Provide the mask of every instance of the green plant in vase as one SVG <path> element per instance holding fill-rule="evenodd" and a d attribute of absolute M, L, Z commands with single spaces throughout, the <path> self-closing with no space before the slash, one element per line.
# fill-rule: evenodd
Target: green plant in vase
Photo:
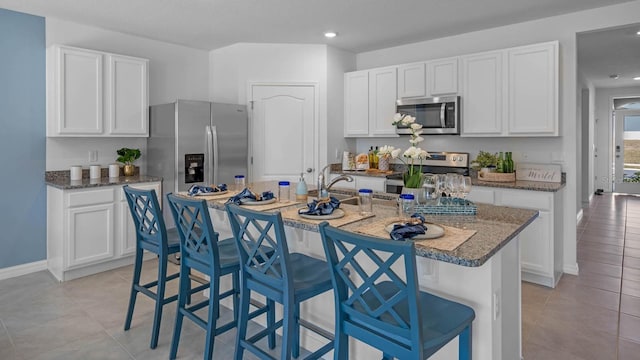
<path fill-rule="evenodd" d="M 134 175 L 135 167 L 133 164 L 136 160 L 140 158 L 141 154 L 139 149 L 122 148 L 117 151 L 118 158 L 115 160 L 124 164 L 124 176 L 130 176 Z"/>

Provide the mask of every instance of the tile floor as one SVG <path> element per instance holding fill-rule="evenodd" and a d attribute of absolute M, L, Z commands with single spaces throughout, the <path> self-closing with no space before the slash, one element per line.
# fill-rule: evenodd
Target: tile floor
<path fill-rule="evenodd" d="M 132 272 L 132 265 L 114 270 L 63 283 L 59 283 L 46 271 L 0 281 L 0 360 L 73 360 L 168 359 L 174 324 L 176 303 L 167 304 L 164 308 L 158 347 L 153 351 L 149 347 L 154 303 L 147 296 L 138 296 L 131 329 L 125 332 L 123 326 L 127 308 Z M 204 331 L 185 317 L 177 359 L 202 359 L 204 344 Z M 216 337 L 213 359 L 233 359 L 236 333 L 234 329 Z M 157 274 L 157 260 L 149 260 L 143 266 L 143 281 L 151 281 Z M 223 310 L 219 321 L 224 324 L 231 319 L 231 310 Z M 176 294 L 178 281 L 170 281 L 168 287 L 168 294 Z M 257 332 L 258 324 L 249 327 L 249 334 Z M 170 263 L 169 273 L 177 271 L 178 267 Z M 278 345 L 271 354 L 277 355 L 281 349 Z M 195 295 L 193 302 L 203 299 L 202 295 Z M 257 359 L 246 352 L 244 359 Z M 202 310 L 201 317 L 205 317 L 207 308 Z M 303 350 L 303 356 L 308 353 Z"/>
<path fill-rule="evenodd" d="M 556 289 L 522 283 L 523 353 L 525 360 L 575 360 L 640 359 L 640 197 L 605 194 L 596 197 L 577 228 L 580 276 L 564 275 Z M 139 296 L 131 331 L 122 330 L 133 268 L 129 266 L 60 284 L 47 272 L 40 272 L 16 278 L 0 281 L 0 360 L 89 359 L 168 359 L 176 306 L 172 304 L 165 307 L 158 349 L 149 350 L 153 303 L 144 296 Z M 201 359 L 205 332 L 186 319 L 178 355 L 178 359 Z M 216 338 L 214 359 L 231 359 L 233 355 L 235 329 Z M 142 275 L 153 279 L 156 266 L 155 261 L 147 261 Z M 177 282 L 172 282 L 168 291 L 175 294 Z M 222 314 L 222 321 L 231 314 L 228 310 Z"/>
<path fill-rule="evenodd" d="M 603 360 L 614 359 L 625 360 L 640 359 L 640 197 L 617 194 L 605 194 L 595 197 L 590 207 L 584 210 L 584 216 L 577 228 L 577 256 L 580 272 L 579 276 L 564 275 L 555 289 L 524 283 L 522 287 L 523 353 L 525 360 L 551 359 L 570 360 Z"/>

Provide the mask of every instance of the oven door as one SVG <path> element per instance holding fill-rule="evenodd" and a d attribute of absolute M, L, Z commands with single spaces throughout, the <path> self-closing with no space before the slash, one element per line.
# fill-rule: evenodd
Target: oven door
<path fill-rule="evenodd" d="M 387 179 L 386 182 L 386 191 L 387 193 L 396 194 L 401 194 L 404 184 L 402 179 Z"/>

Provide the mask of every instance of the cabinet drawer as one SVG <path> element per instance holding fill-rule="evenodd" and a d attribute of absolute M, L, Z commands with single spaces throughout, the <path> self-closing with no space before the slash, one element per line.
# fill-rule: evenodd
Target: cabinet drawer
<path fill-rule="evenodd" d="M 158 200 L 160 205 L 162 205 L 162 195 L 160 183 L 155 182 L 153 183 L 137 183 L 128 185 L 132 188 L 142 190 L 151 190 L 151 189 L 155 190 Z M 123 187 L 119 187 L 118 194 L 118 200 L 126 202 L 126 198 Z"/>
<path fill-rule="evenodd" d="M 532 209 L 539 210 L 552 210 L 553 200 L 553 195 L 548 193 L 522 190 L 496 190 L 496 204 L 498 205 Z"/>
<path fill-rule="evenodd" d="M 114 193 L 113 188 L 106 188 L 108 189 L 92 190 L 78 190 L 78 191 L 69 193 L 68 198 L 68 206 L 72 207 L 89 205 L 114 202 Z"/>
<path fill-rule="evenodd" d="M 478 203 L 494 204 L 494 190 L 492 189 L 477 187 L 473 186 L 471 190 L 467 197 L 470 201 Z"/>

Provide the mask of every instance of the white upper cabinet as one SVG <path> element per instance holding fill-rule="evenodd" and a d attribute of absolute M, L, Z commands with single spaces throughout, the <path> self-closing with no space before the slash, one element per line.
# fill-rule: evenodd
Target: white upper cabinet
<path fill-rule="evenodd" d="M 440 59 L 427 62 L 427 72 L 426 81 L 428 93 L 429 96 L 435 96 L 457 94 L 458 92 L 458 57 L 454 58 Z"/>
<path fill-rule="evenodd" d="M 108 114 L 109 134 L 123 136 L 129 135 L 148 136 L 148 60 L 117 55 L 108 55 L 109 62 L 108 71 L 108 96 L 109 100 Z"/>
<path fill-rule="evenodd" d="M 344 106 L 344 136 L 368 136 L 369 132 L 369 78 L 368 71 L 358 71 L 356 72 L 345 73 L 344 82 L 345 93 Z"/>
<path fill-rule="evenodd" d="M 47 136 L 76 137 L 112 136 L 123 137 L 129 136 L 142 137 L 148 136 L 148 60 L 65 46 L 52 46 L 47 53 L 47 77 L 48 81 L 47 102 L 48 106 L 47 125 Z"/>
<path fill-rule="evenodd" d="M 371 70 L 369 73 L 369 100 L 370 134 L 374 136 L 397 136 L 396 131 L 396 127 L 392 125 L 393 117 L 396 112 L 397 88 L 397 67 L 390 67 L 386 68 Z"/>
<path fill-rule="evenodd" d="M 458 58 L 453 58 L 439 59 L 426 62 L 407 64 L 398 66 L 398 98 L 425 97 L 458 94 Z"/>
<path fill-rule="evenodd" d="M 99 135 L 103 133 L 103 57 L 102 53 L 88 50 L 61 47 L 51 50 L 56 53 L 51 56 L 57 60 L 52 65 L 54 78 L 50 90 L 52 97 L 50 105 L 54 105 L 55 109 L 51 115 L 57 120 L 50 123 L 49 132 L 56 135 Z"/>
<path fill-rule="evenodd" d="M 397 137 L 395 127 L 391 125 L 395 113 L 397 96 L 397 67 L 390 67 L 345 73 L 344 125 L 344 137 Z"/>
<path fill-rule="evenodd" d="M 503 128 L 503 52 L 499 51 L 461 56 L 462 96 L 462 136 L 498 136 L 502 134 Z"/>
<path fill-rule="evenodd" d="M 424 62 L 419 63 L 407 64 L 398 66 L 398 85 L 397 90 L 398 98 L 421 97 L 425 97 L 427 93 L 425 79 L 426 79 L 425 72 L 426 67 Z"/>
<path fill-rule="evenodd" d="M 463 56 L 461 68 L 462 85 L 462 136 L 558 136 L 558 41 L 550 42 Z"/>
<path fill-rule="evenodd" d="M 396 99 L 422 97 L 433 97 L 461 94 L 461 137 L 490 137 L 559 136 L 558 111 L 559 73 L 559 41 L 555 41 L 454 57 L 346 73 L 345 78 L 345 105 L 344 132 L 345 137 L 382 137 L 397 136 L 390 121 L 395 113 Z"/>
<path fill-rule="evenodd" d="M 558 136 L 558 41 L 508 49 L 508 83 L 507 87 L 508 101 L 508 134 L 514 136 L 523 135 Z"/>

